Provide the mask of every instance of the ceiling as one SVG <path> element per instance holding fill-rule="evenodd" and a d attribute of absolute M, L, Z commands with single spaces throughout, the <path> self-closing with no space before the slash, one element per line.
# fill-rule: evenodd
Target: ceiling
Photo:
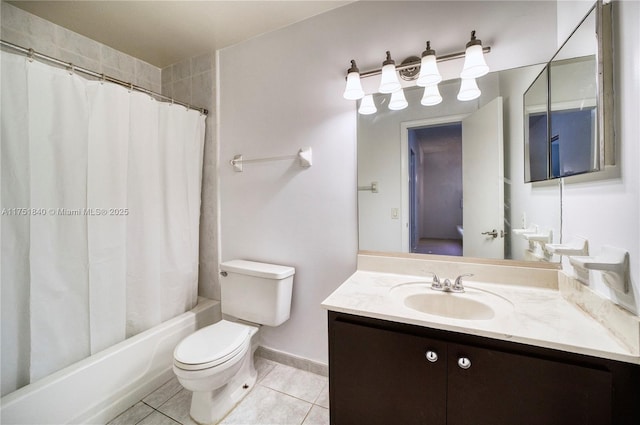
<path fill-rule="evenodd" d="M 321 1 L 308 0 L 252 1 L 237 0 L 231 1 L 135 1 L 8 1 L 13 5 L 49 21 L 140 59 L 161 68 L 204 53 L 223 48 L 306 19 L 352 2 L 350 1 L 327 0 Z"/>

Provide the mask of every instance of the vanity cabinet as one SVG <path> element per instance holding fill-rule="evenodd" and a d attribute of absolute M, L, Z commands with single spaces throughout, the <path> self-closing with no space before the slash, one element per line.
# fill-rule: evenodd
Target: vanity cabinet
<path fill-rule="evenodd" d="M 329 357 L 330 413 L 332 425 L 384 424 L 427 425 L 619 425 L 640 423 L 640 366 L 521 344 L 362 317 L 329 311 Z"/>
<path fill-rule="evenodd" d="M 452 343 L 448 346 L 447 423 L 453 425 L 508 424 L 611 425 L 612 397 L 612 377 L 610 372 L 594 368 L 470 346 Z M 468 369 L 464 369 L 457 364 L 462 359 L 468 359 Z"/>
<path fill-rule="evenodd" d="M 330 326 L 330 405 L 331 425 L 362 424 L 375 425 L 408 424 L 446 425 L 446 407 L 447 395 L 444 389 L 447 379 L 446 362 L 439 359 L 432 364 L 425 357 L 425 348 L 441 353 L 446 353 L 446 343 L 408 334 L 399 333 L 335 320 Z"/>

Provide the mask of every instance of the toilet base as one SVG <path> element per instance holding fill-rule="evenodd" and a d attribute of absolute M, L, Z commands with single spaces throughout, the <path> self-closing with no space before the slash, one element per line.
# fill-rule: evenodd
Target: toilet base
<path fill-rule="evenodd" d="M 227 384 L 215 390 L 202 392 L 198 391 L 193 391 L 190 412 L 191 418 L 197 423 L 203 425 L 211 425 L 216 424 L 222 420 L 249 392 L 255 385 L 257 378 L 257 373 L 254 366 L 253 358 L 257 345 L 252 345 L 251 350 L 247 353 L 243 359 L 239 370 Z"/>

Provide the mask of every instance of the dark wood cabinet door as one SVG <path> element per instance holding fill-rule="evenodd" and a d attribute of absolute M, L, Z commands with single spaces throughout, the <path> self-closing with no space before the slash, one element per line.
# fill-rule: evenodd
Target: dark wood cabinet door
<path fill-rule="evenodd" d="M 390 331 L 336 320 L 329 323 L 329 357 L 330 413 L 332 425 L 388 425 L 392 424 L 413 425 L 446 425 L 446 356 L 447 344 L 418 336 Z M 425 355 L 428 350 L 437 353 L 438 361 L 430 362 Z"/>
<path fill-rule="evenodd" d="M 448 389 L 447 424 L 455 425 L 612 425 L 612 376 L 609 371 L 571 364 L 457 344 L 448 344 Z M 463 369 L 458 363 L 461 358 L 470 360 L 470 367 Z"/>

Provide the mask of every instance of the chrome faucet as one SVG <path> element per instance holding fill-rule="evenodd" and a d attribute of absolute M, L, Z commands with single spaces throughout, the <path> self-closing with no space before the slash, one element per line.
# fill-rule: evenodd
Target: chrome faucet
<path fill-rule="evenodd" d="M 465 292 L 464 286 L 462 280 L 463 277 L 473 276 L 473 274 L 463 274 L 458 276 L 452 285 L 451 281 L 447 277 L 442 284 L 437 276 L 434 272 L 433 282 L 430 289 L 446 292 L 452 292 L 461 293 Z"/>
<path fill-rule="evenodd" d="M 443 285 L 440 280 L 437 274 L 433 272 L 427 272 L 433 275 L 431 287 L 431 289 L 436 290 L 443 290 Z"/>

